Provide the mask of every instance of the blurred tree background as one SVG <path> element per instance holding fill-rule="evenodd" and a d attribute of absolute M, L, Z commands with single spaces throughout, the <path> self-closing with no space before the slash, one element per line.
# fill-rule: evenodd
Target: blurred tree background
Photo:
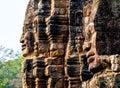
<path fill-rule="evenodd" d="M 11 49 L 3 47 L 4 46 L 0 46 L 0 88 L 22 88 L 21 73 L 21 64 L 24 58 L 22 57 L 20 52 L 19 51 L 15 51 Z"/>

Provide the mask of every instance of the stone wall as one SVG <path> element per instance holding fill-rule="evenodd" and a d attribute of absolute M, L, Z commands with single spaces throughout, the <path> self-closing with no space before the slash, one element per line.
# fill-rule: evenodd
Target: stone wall
<path fill-rule="evenodd" d="M 22 55 L 26 58 L 22 64 L 22 80 L 23 88 L 120 88 L 120 45 L 120 5 L 120 0 L 30 0 L 27 7 L 25 17 L 23 28 L 23 33 L 20 40 L 22 49 Z"/>

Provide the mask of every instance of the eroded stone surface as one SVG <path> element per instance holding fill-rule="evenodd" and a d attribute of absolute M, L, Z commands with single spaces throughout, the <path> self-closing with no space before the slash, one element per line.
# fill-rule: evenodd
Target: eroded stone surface
<path fill-rule="evenodd" d="M 120 0 L 30 0 L 27 7 L 25 17 L 23 28 L 23 33 L 20 40 L 22 44 L 22 53 L 25 58 L 22 67 L 22 78 L 23 88 L 119 88 L 120 86 L 120 49 L 120 8 L 119 10 L 120 4 Z"/>

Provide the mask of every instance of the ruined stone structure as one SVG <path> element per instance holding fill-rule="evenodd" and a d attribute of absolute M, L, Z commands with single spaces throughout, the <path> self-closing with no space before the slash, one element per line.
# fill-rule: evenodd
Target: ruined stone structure
<path fill-rule="evenodd" d="M 25 17 L 23 28 L 23 33 L 20 40 L 22 44 L 22 53 L 25 58 L 24 62 L 22 64 L 22 80 L 23 88 L 120 88 L 120 0 L 30 0 L 27 7 Z"/>

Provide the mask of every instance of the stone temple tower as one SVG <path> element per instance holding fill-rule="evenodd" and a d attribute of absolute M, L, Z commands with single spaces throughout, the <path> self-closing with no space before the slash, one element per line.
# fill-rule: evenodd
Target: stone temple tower
<path fill-rule="evenodd" d="M 26 10 L 25 17 L 23 25 L 23 32 L 20 41 L 22 49 L 22 54 L 25 59 L 22 64 L 22 82 L 23 88 L 120 88 L 120 0 L 29 0 L 29 2 Z"/>

